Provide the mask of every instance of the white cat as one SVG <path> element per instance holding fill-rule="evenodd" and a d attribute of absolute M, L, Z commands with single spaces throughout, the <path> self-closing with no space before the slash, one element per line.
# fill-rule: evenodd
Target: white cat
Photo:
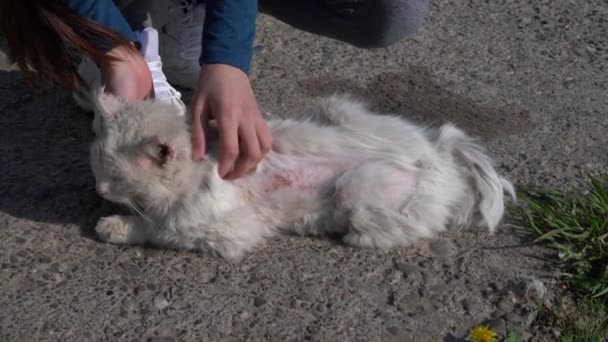
<path fill-rule="evenodd" d="M 139 215 L 103 217 L 95 228 L 102 241 L 120 244 L 151 244 L 170 248 L 191 249 L 215 253 L 225 258 L 237 258 L 267 238 L 281 232 L 313 235 L 340 234 L 345 244 L 386 249 L 410 244 L 421 238 L 431 238 L 449 225 L 468 226 L 475 224 L 485 225 L 493 233 L 504 213 L 504 192 L 515 198 L 511 183 L 497 174 L 482 148 L 460 130 L 448 124 L 436 129 L 421 128 L 399 117 L 372 113 L 362 104 L 347 97 L 328 97 L 295 119 L 269 120 L 274 140 L 272 149 L 253 174 L 234 181 L 222 181 L 217 172 L 217 145 L 212 143 L 206 160 L 198 162 L 191 161 L 191 141 L 188 119 L 177 116 L 172 106 L 153 101 L 130 103 L 101 91 L 95 98 L 97 136 L 91 147 L 91 161 L 98 193 L 108 200 L 130 206 Z"/>

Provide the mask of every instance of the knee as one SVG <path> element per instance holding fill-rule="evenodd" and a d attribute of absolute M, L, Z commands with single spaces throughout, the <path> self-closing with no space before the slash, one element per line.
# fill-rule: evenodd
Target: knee
<path fill-rule="evenodd" d="M 415 33 L 423 24 L 429 12 L 429 0 L 374 0 L 370 10 L 368 25 L 365 25 L 365 32 L 357 37 L 352 44 L 360 48 L 370 49 L 387 47 Z"/>

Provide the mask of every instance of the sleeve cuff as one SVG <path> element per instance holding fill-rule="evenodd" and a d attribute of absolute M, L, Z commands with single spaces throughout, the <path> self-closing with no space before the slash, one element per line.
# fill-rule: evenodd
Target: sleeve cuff
<path fill-rule="evenodd" d="M 247 74 L 249 74 L 252 56 L 253 44 L 255 38 L 256 22 L 258 11 L 258 0 L 208 0 L 206 3 L 206 15 L 203 32 L 202 51 L 199 61 L 202 64 L 225 64 L 233 66 L 240 69 Z"/>
<path fill-rule="evenodd" d="M 208 46 L 202 50 L 203 51 L 199 61 L 202 64 L 226 64 L 240 69 L 247 74 L 249 74 L 250 70 L 252 55 L 252 49 L 236 49 Z"/>

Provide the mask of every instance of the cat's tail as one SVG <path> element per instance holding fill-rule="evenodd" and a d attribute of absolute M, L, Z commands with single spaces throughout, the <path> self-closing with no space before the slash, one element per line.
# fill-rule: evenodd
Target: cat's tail
<path fill-rule="evenodd" d="M 486 153 L 485 149 L 469 136 L 452 124 L 446 124 L 441 127 L 436 141 L 438 149 L 452 154 L 463 167 L 465 178 L 469 179 L 472 186 L 472 195 L 476 197 L 471 201 L 463 201 L 456 215 L 456 221 L 470 224 L 472 219 L 471 213 L 480 214 L 482 222 L 477 222 L 480 224 L 485 223 L 491 232 L 495 231 L 503 216 L 505 208 L 504 201 L 505 194 L 510 195 L 516 201 L 516 196 L 512 183 L 497 173 L 492 160 Z"/>

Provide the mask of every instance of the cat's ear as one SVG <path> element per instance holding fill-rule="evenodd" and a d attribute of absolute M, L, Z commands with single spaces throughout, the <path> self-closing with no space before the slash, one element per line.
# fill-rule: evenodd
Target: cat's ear
<path fill-rule="evenodd" d="M 105 119 L 109 119 L 114 117 L 117 113 L 123 109 L 127 103 L 123 98 L 110 94 L 105 92 L 105 87 L 98 87 L 94 95 L 94 103 L 96 111 Z"/>

